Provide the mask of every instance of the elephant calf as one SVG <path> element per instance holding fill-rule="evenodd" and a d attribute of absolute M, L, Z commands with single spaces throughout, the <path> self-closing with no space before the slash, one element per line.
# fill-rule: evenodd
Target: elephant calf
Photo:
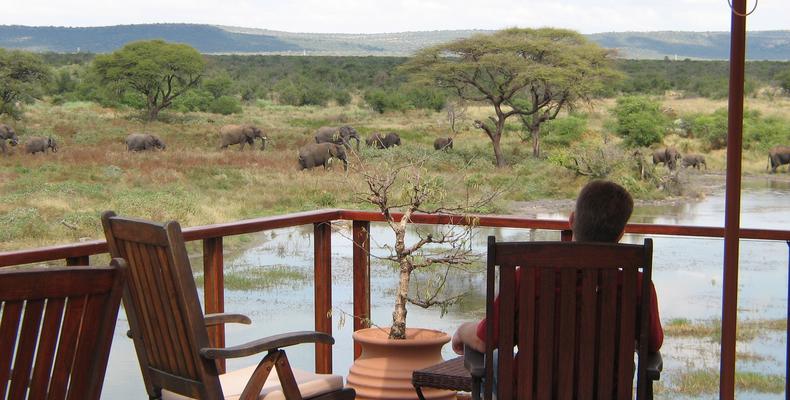
<path fill-rule="evenodd" d="M 0 124 L 0 149 L 4 155 L 7 154 L 7 149 L 6 144 L 7 140 L 12 146 L 16 146 L 18 143 L 18 138 L 15 132 L 11 126 L 4 124 Z"/>
<path fill-rule="evenodd" d="M 771 169 L 771 173 L 777 173 L 777 168 L 785 164 L 790 164 L 790 146 L 777 146 L 770 149 L 769 154 L 769 161 Z M 788 172 L 790 172 L 790 167 L 788 167 Z"/>
<path fill-rule="evenodd" d="M 51 137 L 46 138 L 37 136 L 32 136 L 26 140 L 25 145 L 25 152 L 29 154 L 34 154 L 38 152 L 45 153 L 50 149 L 54 152 L 57 152 L 57 144 L 55 140 Z"/>
<path fill-rule="evenodd" d="M 155 135 L 144 133 L 134 133 L 127 136 L 125 140 L 127 151 L 144 151 L 158 149 L 164 150 L 166 147 L 159 137 Z"/>
<path fill-rule="evenodd" d="M 360 138 L 358 132 L 351 126 L 346 125 L 339 127 L 320 127 L 315 133 L 314 138 L 316 143 L 332 143 L 344 145 L 347 149 L 351 149 L 350 142 L 351 139 L 356 140 L 356 150 L 359 151 L 359 146 Z"/>
<path fill-rule="evenodd" d="M 703 165 L 707 171 L 706 161 L 704 156 L 697 154 L 689 154 L 682 157 L 682 167 L 692 167 L 698 169 L 700 169 Z"/>
<path fill-rule="evenodd" d="M 453 141 L 452 137 L 440 137 L 435 140 L 433 145 L 435 150 L 444 150 L 446 151 L 453 148 Z"/>
<path fill-rule="evenodd" d="M 244 125 L 226 125 L 220 128 L 220 140 L 221 138 L 220 148 L 224 149 L 231 145 L 240 144 L 239 150 L 244 150 L 244 145 L 247 144 L 252 148 L 254 144 L 255 139 L 261 139 L 261 146 L 260 150 L 264 150 L 268 139 L 263 133 L 262 130 L 253 125 L 248 124 Z"/>
<path fill-rule="evenodd" d="M 342 160 L 344 167 L 344 171 L 347 171 L 348 163 L 344 146 L 332 143 L 308 143 L 300 148 L 298 154 L 298 162 L 301 170 L 314 168 L 321 165 L 326 169 L 331 159 L 336 158 Z"/>
<path fill-rule="evenodd" d="M 379 132 L 375 132 L 371 134 L 371 135 L 365 142 L 367 146 L 374 146 L 377 148 L 381 149 L 385 148 L 383 140 L 384 140 L 384 136 L 380 133 Z"/>

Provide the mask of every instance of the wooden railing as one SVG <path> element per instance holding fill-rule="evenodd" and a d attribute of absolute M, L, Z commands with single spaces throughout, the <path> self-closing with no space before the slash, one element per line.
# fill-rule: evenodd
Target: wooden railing
<path fill-rule="evenodd" d="M 312 224 L 314 228 L 314 286 L 315 330 L 332 334 L 332 325 L 329 312 L 332 308 L 331 277 L 331 222 L 341 220 L 352 221 L 353 259 L 353 312 L 358 318 L 354 318 L 354 330 L 364 328 L 364 321 L 370 317 L 370 222 L 384 222 L 383 214 L 376 212 L 333 209 L 328 209 L 187 228 L 183 230 L 186 241 L 202 240 L 203 246 L 204 280 L 204 305 L 206 313 L 224 312 L 224 283 L 223 238 L 227 236 L 253 233 L 282 228 Z M 88 265 L 90 256 L 108 252 L 105 240 L 96 240 L 87 242 L 0 253 L 0 267 L 63 260 L 69 265 Z M 413 214 L 411 222 L 421 224 L 447 224 L 460 225 L 471 224 L 482 227 L 500 227 L 549 230 L 561 232 L 569 228 L 567 221 L 523 218 L 515 216 L 482 215 L 469 218 L 448 215 L 426 214 Z M 725 228 L 690 226 L 642 224 L 629 224 L 626 228 L 627 233 L 642 234 L 723 238 Z M 790 243 L 790 231 L 778 230 L 740 229 L 740 238 L 783 241 Z M 316 344 L 316 371 L 322 373 L 332 372 L 332 354 L 330 345 Z M 224 326 L 216 326 L 210 333 L 214 345 L 225 346 Z M 723 297 L 738 295 L 724 292 Z M 360 350 L 355 346 L 355 357 Z M 735 330 L 735 326 L 722 328 Z M 399 220 L 402 215 L 396 214 L 395 218 Z"/>

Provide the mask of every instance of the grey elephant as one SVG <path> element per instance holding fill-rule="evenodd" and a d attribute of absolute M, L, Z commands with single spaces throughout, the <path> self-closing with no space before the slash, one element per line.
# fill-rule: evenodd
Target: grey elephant
<path fill-rule="evenodd" d="M 397 134 L 393 132 L 390 132 L 384 137 L 383 142 L 385 148 L 388 148 L 401 145 L 401 139 L 398 134 Z"/>
<path fill-rule="evenodd" d="M 359 151 L 360 137 L 356 130 L 350 126 L 346 125 L 337 128 L 331 127 L 322 127 L 318 129 L 314 136 L 316 143 L 330 143 L 341 144 L 350 150 L 350 140 L 352 139 L 356 140 L 356 150 Z"/>
<path fill-rule="evenodd" d="M 676 169 L 678 160 L 682 159 L 682 155 L 673 147 L 667 147 L 669 148 L 658 149 L 654 151 L 652 155 L 653 162 L 654 166 L 660 163 L 664 163 L 670 170 Z"/>
<path fill-rule="evenodd" d="M 348 165 L 345 148 L 341 145 L 333 143 L 308 143 L 300 148 L 298 154 L 298 162 L 301 170 L 314 168 L 321 165 L 326 169 L 331 159 L 334 158 L 341 160 L 344 166 L 344 171 L 347 171 Z"/>
<path fill-rule="evenodd" d="M 385 148 L 383 141 L 385 136 L 378 132 L 373 132 L 365 142 L 367 146 L 374 146 L 377 148 L 381 149 Z"/>
<path fill-rule="evenodd" d="M 692 167 L 700 170 L 703 165 L 707 171 L 707 167 L 705 158 L 703 155 L 695 154 L 687 154 L 682 157 L 682 165 L 685 169 L 685 167 Z"/>
<path fill-rule="evenodd" d="M 7 154 L 7 149 L 6 144 L 7 140 L 12 146 L 16 146 L 18 143 L 18 138 L 15 132 L 11 126 L 4 124 L 0 124 L 0 148 L 3 154 Z"/>
<path fill-rule="evenodd" d="M 445 150 L 445 151 L 453 148 L 453 141 L 452 137 L 440 137 L 434 140 L 434 149 L 437 150 Z"/>
<path fill-rule="evenodd" d="M 247 143 L 252 149 L 255 139 L 261 139 L 261 150 L 265 149 L 267 138 L 263 133 L 262 130 L 251 124 L 245 124 L 243 125 L 226 125 L 220 128 L 220 140 L 221 138 L 220 148 L 224 149 L 231 145 L 239 144 L 239 150 L 242 150 Z"/>
<path fill-rule="evenodd" d="M 56 141 L 51 137 L 46 137 L 32 136 L 25 141 L 25 152 L 29 154 L 34 154 L 38 152 L 45 153 L 50 149 L 54 152 L 57 152 L 58 147 Z"/>
<path fill-rule="evenodd" d="M 158 149 L 164 150 L 166 147 L 160 138 L 155 135 L 144 133 L 134 133 L 127 136 L 125 140 L 127 151 L 142 151 Z"/>
<path fill-rule="evenodd" d="M 776 146 L 769 150 L 769 161 L 771 169 L 771 173 L 776 173 L 779 166 L 786 164 L 790 164 L 790 146 Z M 790 167 L 788 167 L 788 172 L 790 172 Z"/>

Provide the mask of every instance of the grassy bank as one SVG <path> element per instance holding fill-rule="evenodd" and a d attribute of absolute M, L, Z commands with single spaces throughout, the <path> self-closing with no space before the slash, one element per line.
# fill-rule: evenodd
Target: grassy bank
<path fill-rule="evenodd" d="M 21 143 L 10 156 L 0 159 L 0 251 L 102 237 L 98 216 L 103 209 L 154 220 L 177 219 L 184 227 L 328 207 L 364 208 L 355 195 L 364 189 L 356 171 L 369 165 L 394 165 L 403 159 L 429 159 L 425 164 L 426 173 L 443 181 L 447 199 L 463 199 L 496 189 L 505 189 L 503 194 L 478 212 L 508 213 L 510 202 L 550 198 L 572 198 L 587 179 L 552 161 L 552 156 L 563 149 L 544 145 L 544 158 L 533 159 L 529 143 L 522 143 L 518 137 L 519 126 L 514 120 L 501 144 L 510 166 L 502 170 L 494 167 L 490 140 L 471 126 L 471 121 L 487 116 L 486 108 L 471 108 L 451 152 L 437 154 L 431 145 L 436 137 L 449 135 L 445 114 L 422 111 L 380 114 L 355 105 L 322 108 L 281 106 L 262 101 L 245 107 L 243 115 L 225 116 L 203 113 L 165 114 L 161 121 L 145 124 L 135 111 L 103 108 L 93 103 L 67 103 L 56 106 L 42 101 L 28 108 L 24 120 L 14 124 L 22 142 L 30 135 L 53 136 L 60 145 L 60 152 L 43 155 L 23 155 Z M 364 138 L 374 131 L 395 131 L 403 138 L 403 147 L 385 151 L 366 149 L 349 157 L 352 172 L 345 175 L 337 165 L 333 170 L 297 171 L 296 157 L 298 147 L 311 141 L 317 126 L 344 124 L 353 125 Z M 251 122 L 263 128 L 270 140 L 265 151 L 218 150 L 218 128 L 227 123 Z M 626 164 L 614 169 L 610 177 L 624 184 L 639 198 L 660 198 L 669 194 L 650 182 L 640 181 Z M 160 135 L 168 146 L 164 152 L 128 153 L 122 140 L 128 133 L 144 131 Z M 587 114 L 589 128 L 583 139 L 588 142 L 616 141 L 605 129 L 610 102 L 604 102 Z M 748 173 L 764 173 L 765 156 L 747 153 L 745 167 Z M 709 155 L 709 167 L 715 171 L 723 168 L 723 151 Z M 768 101 L 760 107 L 772 108 Z"/>

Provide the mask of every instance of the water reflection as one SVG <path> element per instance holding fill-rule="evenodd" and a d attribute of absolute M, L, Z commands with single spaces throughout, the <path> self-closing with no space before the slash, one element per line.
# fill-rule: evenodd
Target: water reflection
<path fill-rule="evenodd" d="M 276 285 L 259 290 L 226 290 L 226 311 L 243 313 L 253 318 L 252 326 L 227 326 L 227 342 L 231 345 L 290 330 L 313 330 L 313 229 L 311 225 L 265 232 L 251 236 L 252 247 L 237 254 L 226 254 L 226 272 L 243 271 L 249 268 L 271 270 L 278 266 L 287 266 L 309 278 L 300 284 Z M 700 319 L 718 318 L 721 312 L 723 242 L 719 239 L 666 237 L 658 236 L 654 238 L 654 281 L 658 292 L 662 319 L 665 323 L 675 318 Z M 739 318 L 743 319 L 782 318 L 786 317 L 788 250 L 787 244 L 761 241 L 742 241 L 740 251 Z M 477 228 L 470 239 L 471 246 L 479 256 L 479 265 L 451 274 L 447 284 L 449 293 L 467 293 L 465 297 L 442 318 L 438 309 L 409 308 L 408 323 L 412 326 L 424 326 L 451 332 L 462 322 L 479 319 L 484 313 L 484 276 L 479 267 L 483 265 L 487 236 L 491 234 L 504 241 L 539 240 L 558 240 L 559 232 L 504 228 Z M 352 310 L 352 259 L 351 226 L 347 223 L 333 224 L 332 247 L 332 299 L 337 311 L 333 314 L 335 343 L 333 357 L 334 372 L 346 375 L 352 360 L 351 321 L 341 315 Z M 790 182 L 768 181 L 746 184 L 742 204 L 742 227 L 786 229 L 790 224 Z M 385 244 L 394 242 L 392 230 L 382 224 L 371 224 L 371 288 L 372 320 L 380 326 L 388 327 L 397 279 L 393 266 L 383 258 L 390 254 Z M 724 194 L 721 190 L 702 200 L 666 205 L 638 206 L 632 221 L 650 223 L 713 226 L 723 226 Z M 103 397 L 109 399 L 135 399 L 145 395 L 131 342 L 124 336 L 128 326 L 123 311 L 119 316 Z M 717 343 L 690 343 L 687 339 L 666 338 L 665 370 L 679 369 L 691 362 L 718 367 Z M 738 364 L 739 369 L 782 373 L 784 366 L 784 337 L 775 335 L 758 342 L 739 344 L 739 348 L 766 355 L 762 361 Z M 300 368 L 313 369 L 313 346 L 301 345 L 288 350 L 292 364 Z M 252 357 L 228 362 L 231 368 L 256 364 L 260 358 Z M 540 218 L 566 219 L 568 210 L 536 216 Z M 626 235 L 624 242 L 641 243 L 643 235 Z M 420 226 L 422 233 L 435 232 L 440 227 Z M 410 231 L 408 241 L 413 242 L 418 236 Z M 450 349 L 446 346 L 445 357 L 451 356 Z M 192 264 L 200 265 L 199 257 Z"/>

